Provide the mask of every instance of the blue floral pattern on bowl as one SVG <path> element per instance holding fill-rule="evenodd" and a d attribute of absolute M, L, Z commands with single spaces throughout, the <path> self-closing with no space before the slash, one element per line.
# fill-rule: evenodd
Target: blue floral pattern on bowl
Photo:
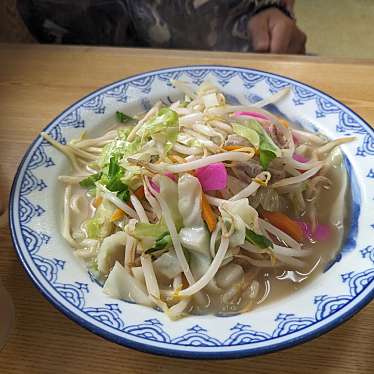
<path fill-rule="evenodd" d="M 117 82 L 92 93 L 63 112 L 44 130 L 62 144 L 77 136 L 83 129 L 94 134 L 100 134 L 100 126 L 114 120 L 115 110 L 121 110 L 131 114 L 147 109 L 159 98 L 169 103 L 180 95 L 170 84 L 170 79 L 183 79 L 196 86 L 208 79 L 219 86 L 232 103 L 252 103 L 287 86 L 291 86 L 291 95 L 272 108 L 311 131 L 320 131 L 330 137 L 356 135 L 357 142 L 343 146 L 351 180 L 353 205 L 352 226 L 348 239 L 337 258 L 321 276 L 291 296 L 245 314 L 223 318 L 219 316 L 191 316 L 176 322 L 169 321 L 165 315 L 153 309 L 113 299 L 103 294 L 100 287 L 74 256 L 72 251 L 59 233 L 62 188 L 57 181 L 57 175 L 64 174 L 69 166 L 65 158 L 39 136 L 31 145 L 18 169 L 12 188 L 10 206 L 10 220 L 13 242 L 22 263 L 35 284 L 52 303 L 70 318 L 95 333 L 118 343 L 148 352 L 191 358 L 230 358 L 261 354 L 294 345 L 320 335 L 350 317 L 374 297 L 374 249 L 371 238 L 374 233 L 374 131 L 357 115 L 345 106 L 327 95 L 302 83 L 280 76 L 259 71 L 223 66 L 192 66 L 167 69 L 146 73 Z"/>

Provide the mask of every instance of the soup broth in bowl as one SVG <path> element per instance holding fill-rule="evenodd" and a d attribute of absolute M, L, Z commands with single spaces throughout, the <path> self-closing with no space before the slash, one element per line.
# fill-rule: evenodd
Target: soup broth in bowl
<path fill-rule="evenodd" d="M 352 141 L 352 136 L 331 141 L 323 136 L 298 129 L 293 123 L 265 109 L 266 105 L 276 102 L 288 94 L 288 88 L 253 105 L 232 105 L 227 103 L 224 94 L 211 84 L 205 82 L 195 91 L 184 82 L 174 81 L 175 85 L 185 96 L 167 105 L 159 101 L 147 112 L 133 116 L 117 111 L 116 121 L 108 131 L 95 138 L 80 137 L 65 145 L 60 144 L 44 133 L 43 137 L 68 157 L 74 170 L 72 174 L 58 177 L 65 186 L 62 233 L 76 255 L 83 260 L 91 273 L 103 287 L 103 292 L 113 297 L 161 309 L 173 320 L 189 314 L 214 313 L 224 315 L 246 312 L 273 299 L 293 292 L 325 268 L 334 257 L 342 244 L 349 214 L 347 192 L 347 175 L 339 145 Z"/>

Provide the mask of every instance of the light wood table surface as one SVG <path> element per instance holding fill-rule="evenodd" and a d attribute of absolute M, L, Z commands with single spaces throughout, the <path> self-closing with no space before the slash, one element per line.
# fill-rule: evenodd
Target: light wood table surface
<path fill-rule="evenodd" d="M 221 64 L 260 69 L 289 76 L 323 90 L 348 105 L 370 123 L 374 123 L 374 60 L 337 60 L 312 57 L 291 57 L 225 53 L 131 49 L 25 45 L 0 45 L 0 199 L 6 201 L 15 171 L 25 150 L 41 129 L 67 106 L 97 88 L 130 75 L 164 67 L 193 64 Z M 259 357 L 227 361 L 199 361 L 165 358 L 142 353 L 116 345 L 92 334 L 71 321 L 51 306 L 34 287 L 16 257 L 8 229 L 0 229 L 0 274 L 6 287 L 12 295 L 16 309 L 16 327 L 8 343 L 0 354 L 0 373 L 125 373 L 190 373 L 203 372 L 208 374 L 231 373 L 305 373 L 309 372 L 328 373 L 374 373 L 374 302 L 349 321 L 320 338 L 291 349 Z"/>

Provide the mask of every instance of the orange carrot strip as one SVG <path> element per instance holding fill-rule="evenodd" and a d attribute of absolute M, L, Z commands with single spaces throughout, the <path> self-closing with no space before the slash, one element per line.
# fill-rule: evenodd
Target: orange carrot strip
<path fill-rule="evenodd" d="M 289 235 L 298 242 L 303 242 L 304 236 L 302 229 L 298 224 L 298 223 L 293 220 L 286 215 L 280 212 L 270 212 L 265 210 L 261 212 L 263 217 L 267 220 L 273 225 L 279 229 L 283 231 Z"/>
<path fill-rule="evenodd" d="M 202 217 L 206 223 L 210 232 L 212 232 L 215 230 L 217 223 L 217 219 L 206 197 L 204 193 L 202 193 L 201 206 L 202 204 Z"/>
<path fill-rule="evenodd" d="M 244 147 L 241 146 L 229 145 L 227 146 L 223 146 L 223 149 L 227 151 L 233 151 Z"/>
<path fill-rule="evenodd" d="M 97 198 L 96 196 L 92 203 L 92 205 L 96 208 L 98 208 L 101 204 L 103 200 L 103 197 L 102 196 L 98 196 Z"/>
<path fill-rule="evenodd" d="M 134 193 L 136 197 L 140 200 L 141 200 L 145 197 L 144 186 L 140 186 Z"/>
<path fill-rule="evenodd" d="M 173 162 L 178 163 L 184 163 L 187 161 L 184 158 L 178 155 L 170 155 L 168 156 Z"/>
<path fill-rule="evenodd" d="M 233 145 L 229 146 L 223 146 L 222 148 L 227 151 L 240 151 L 244 152 L 254 150 L 256 155 L 259 155 L 259 149 L 256 149 L 252 147 L 244 146 L 238 146 Z"/>
<path fill-rule="evenodd" d="M 113 213 L 110 219 L 110 222 L 113 222 L 117 220 L 121 219 L 125 216 L 125 212 L 122 210 L 118 208 L 113 212 Z"/>
<path fill-rule="evenodd" d="M 277 119 L 280 124 L 287 128 L 289 127 L 289 125 L 288 121 L 285 120 L 285 119 L 278 117 Z"/>

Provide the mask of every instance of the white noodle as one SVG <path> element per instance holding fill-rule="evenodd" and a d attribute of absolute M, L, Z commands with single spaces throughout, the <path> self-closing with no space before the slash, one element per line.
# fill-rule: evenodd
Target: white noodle
<path fill-rule="evenodd" d="M 273 244 L 273 248 L 271 250 L 274 254 L 279 255 L 286 257 L 307 257 L 313 255 L 314 251 L 310 249 L 306 249 L 290 248 Z"/>
<path fill-rule="evenodd" d="M 233 129 L 232 129 L 231 125 L 228 124 L 224 122 L 216 120 L 212 120 L 208 122 L 210 123 L 213 127 L 215 127 L 220 130 L 224 132 L 225 133 L 231 134 L 233 133 Z"/>
<path fill-rule="evenodd" d="M 67 146 L 63 145 L 56 141 L 48 134 L 44 132 L 41 132 L 41 136 L 46 140 L 53 146 L 64 154 L 70 161 L 75 171 L 79 171 L 81 169 L 78 165 L 76 157 L 72 151 L 72 149 Z"/>
<path fill-rule="evenodd" d="M 189 284 L 194 284 L 195 281 L 190 269 L 187 261 L 184 254 L 175 225 L 168 206 L 164 200 L 158 195 L 158 200 L 160 204 L 165 222 L 167 226 L 172 240 L 173 246 L 177 256 L 180 266 L 184 273 Z"/>
<path fill-rule="evenodd" d="M 194 130 L 189 128 L 185 128 L 184 130 L 183 128 L 182 134 L 186 134 L 190 136 L 193 139 L 197 139 L 202 141 L 203 142 L 210 142 L 209 136 L 207 136 L 198 132 Z"/>
<path fill-rule="evenodd" d="M 191 126 L 198 121 L 202 121 L 203 119 L 203 114 L 199 112 L 195 112 L 197 113 L 192 113 L 185 116 L 179 117 L 179 125 L 182 126 L 188 127 Z"/>
<path fill-rule="evenodd" d="M 318 173 L 318 172 L 321 168 L 323 164 L 320 164 L 320 165 L 312 169 L 311 169 L 300 175 L 282 179 L 282 180 L 276 182 L 271 185 L 272 188 L 276 188 L 293 184 L 300 183 L 310 178 L 316 174 Z"/>
<path fill-rule="evenodd" d="M 97 146 L 100 145 L 104 145 L 109 143 L 113 141 L 117 135 L 117 130 L 113 130 L 106 133 L 106 134 L 101 137 L 79 141 L 74 143 L 75 148 L 80 148 L 89 147 L 93 145 Z"/>
<path fill-rule="evenodd" d="M 192 147 L 186 146 L 182 144 L 178 143 L 175 143 L 173 146 L 173 150 L 179 153 L 187 155 L 197 155 L 202 153 L 203 152 L 202 148 L 193 146 Z"/>
<path fill-rule="evenodd" d="M 153 267 L 151 257 L 148 255 L 141 255 L 140 258 L 146 285 L 149 295 L 153 296 L 159 299 L 160 297 L 160 292 L 158 284 Z"/>
<path fill-rule="evenodd" d="M 226 202 L 228 200 L 222 199 L 208 195 L 206 195 L 206 197 L 210 205 L 216 206 L 218 207 L 222 204 Z"/>
<path fill-rule="evenodd" d="M 70 202 L 70 206 L 73 212 L 77 214 L 79 214 L 81 213 L 81 209 L 79 207 L 79 203 L 83 196 L 79 194 L 74 194 L 71 198 Z"/>
<path fill-rule="evenodd" d="M 336 147 L 340 145 L 354 141 L 357 138 L 355 137 L 343 137 L 345 138 L 340 138 L 333 141 L 331 141 L 324 145 L 318 148 L 314 151 L 318 156 L 322 155 L 322 154 L 330 151 Z"/>
<path fill-rule="evenodd" d="M 149 220 L 145 211 L 141 203 L 137 197 L 133 194 L 130 195 L 130 200 L 139 218 L 140 222 L 145 223 L 149 223 Z"/>
<path fill-rule="evenodd" d="M 321 161 L 313 161 L 305 162 L 305 163 L 297 161 L 292 158 L 284 158 L 283 160 L 290 166 L 293 168 L 300 170 L 309 170 L 315 167 L 322 166 L 323 162 Z"/>
<path fill-rule="evenodd" d="M 193 130 L 189 129 L 184 129 L 183 132 L 198 140 L 202 146 L 206 147 L 210 152 L 215 153 L 219 152 L 220 148 L 212 141 L 204 135 L 198 133 Z"/>
<path fill-rule="evenodd" d="M 190 302 L 190 298 L 184 298 L 176 304 L 174 305 L 170 308 L 169 309 L 167 313 L 168 317 L 174 320 L 181 317 L 181 315 L 188 306 Z"/>
<path fill-rule="evenodd" d="M 256 107 L 263 107 L 269 104 L 271 104 L 281 100 L 287 95 L 288 95 L 291 89 L 290 87 L 285 87 L 287 88 L 282 89 L 276 93 L 264 99 L 253 104 Z"/>
<path fill-rule="evenodd" d="M 72 151 L 75 154 L 80 157 L 90 161 L 96 161 L 98 158 L 98 156 L 90 153 L 79 148 L 77 148 L 73 145 L 67 145 L 66 147 Z"/>
<path fill-rule="evenodd" d="M 213 260 L 208 269 L 202 277 L 194 284 L 178 293 L 178 295 L 182 297 L 189 296 L 193 295 L 203 289 L 214 277 L 220 267 L 222 262 L 225 257 L 229 244 L 229 238 L 223 235 L 221 239 L 221 243 Z"/>
<path fill-rule="evenodd" d="M 78 183 L 84 179 L 88 176 L 70 176 L 60 175 L 62 176 L 58 176 L 58 180 L 64 183 L 69 184 L 80 184 Z"/>
<path fill-rule="evenodd" d="M 104 198 L 105 198 L 110 201 L 115 205 L 126 213 L 131 217 L 134 218 L 139 219 L 139 218 L 135 210 L 134 210 L 120 199 L 112 192 L 109 191 L 104 193 Z"/>
<path fill-rule="evenodd" d="M 188 162 L 200 159 L 197 157 L 199 156 L 194 155 L 190 155 L 185 157 L 185 161 Z"/>
<path fill-rule="evenodd" d="M 62 235 L 73 248 L 78 248 L 80 247 L 78 243 L 72 238 L 70 231 L 70 224 L 71 226 L 70 217 L 70 209 L 71 189 L 71 185 L 67 185 L 65 188 L 64 199 L 64 201 L 63 224 Z"/>
<path fill-rule="evenodd" d="M 296 135 L 296 139 L 301 138 L 302 141 L 305 142 L 310 141 L 317 144 L 321 145 L 326 143 L 326 140 L 315 134 L 310 133 L 300 130 L 295 129 L 291 129 L 292 134 Z"/>
<path fill-rule="evenodd" d="M 131 217 L 134 218 L 139 219 L 138 215 L 134 209 L 133 209 L 127 204 L 117 197 L 115 193 L 110 191 L 104 186 L 99 183 L 96 183 L 96 187 L 102 191 L 103 191 L 104 195 L 103 196 L 104 198 L 110 201 L 116 206 L 122 210 Z"/>
<path fill-rule="evenodd" d="M 209 126 L 202 123 L 195 123 L 194 125 L 193 123 L 192 129 L 199 133 L 208 137 L 214 137 L 216 136 L 221 138 L 222 140 L 222 134 L 213 129 Z"/>
<path fill-rule="evenodd" d="M 87 146 L 86 151 L 92 153 L 101 154 L 103 150 L 103 148 L 101 148 L 90 146 L 92 147 L 88 147 Z"/>
<path fill-rule="evenodd" d="M 222 107 L 218 107 L 208 108 L 210 109 L 206 110 L 206 114 L 214 116 L 219 116 L 224 115 L 228 113 L 232 113 L 238 111 L 244 111 L 248 110 L 248 106 L 244 105 L 226 105 Z"/>
<path fill-rule="evenodd" d="M 240 200 L 240 199 L 249 197 L 250 196 L 256 192 L 262 185 L 255 180 L 260 180 L 264 182 L 267 185 L 271 177 L 270 173 L 266 171 L 264 171 L 257 175 L 255 179 L 245 188 L 235 195 L 228 200 L 233 201 Z"/>

